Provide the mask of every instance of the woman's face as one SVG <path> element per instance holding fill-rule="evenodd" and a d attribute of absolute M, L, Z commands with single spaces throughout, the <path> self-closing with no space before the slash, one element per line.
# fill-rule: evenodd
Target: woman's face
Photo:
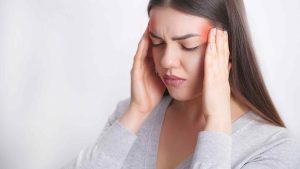
<path fill-rule="evenodd" d="M 187 14 L 168 7 L 155 7 L 151 9 L 150 16 L 150 22 L 149 29 L 152 46 L 152 51 L 155 67 L 160 77 L 166 86 L 170 94 L 174 99 L 182 101 L 190 100 L 201 95 L 204 72 L 204 60 L 208 37 L 208 34 L 211 28 L 211 24 L 209 20 L 204 18 Z M 180 86 L 169 85 L 164 79 L 164 75 L 174 75 L 184 79 L 186 79 Z"/>

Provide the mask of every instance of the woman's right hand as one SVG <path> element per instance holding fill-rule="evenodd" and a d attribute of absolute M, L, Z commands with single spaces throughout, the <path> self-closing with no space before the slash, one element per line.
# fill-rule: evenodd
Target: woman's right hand
<path fill-rule="evenodd" d="M 160 77 L 156 75 L 155 71 L 155 67 L 152 54 L 150 41 L 149 36 L 149 23 L 138 45 L 138 48 L 134 57 L 133 65 L 131 71 L 131 100 L 127 111 L 120 117 L 119 121 L 122 125 L 133 133 L 137 133 L 137 132 L 145 120 L 155 107 L 160 101 L 166 88 Z"/>
<path fill-rule="evenodd" d="M 150 40 L 149 35 L 149 23 L 138 45 L 138 49 L 134 57 L 133 65 L 131 71 L 131 100 L 130 104 L 129 109 L 137 112 L 147 117 L 153 109 L 160 101 L 166 88 L 164 84 L 160 78 L 155 72 L 155 67 L 153 59 Z"/>

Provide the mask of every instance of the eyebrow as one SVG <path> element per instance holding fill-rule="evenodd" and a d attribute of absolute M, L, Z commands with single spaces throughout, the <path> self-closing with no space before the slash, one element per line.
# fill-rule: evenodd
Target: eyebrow
<path fill-rule="evenodd" d="M 187 34 L 185 35 L 176 37 L 172 37 L 172 40 L 176 41 L 177 40 L 182 40 L 197 36 L 201 36 L 198 34 Z M 162 40 L 164 39 L 160 37 L 152 32 L 149 32 L 152 37 L 158 39 Z"/>

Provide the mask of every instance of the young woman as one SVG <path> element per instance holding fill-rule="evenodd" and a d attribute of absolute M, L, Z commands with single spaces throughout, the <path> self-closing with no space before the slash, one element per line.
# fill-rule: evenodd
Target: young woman
<path fill-rule="evenodd" d="M 248 31 L 243 0 L 150 0 L 148 8 L 149 24 L 138 46 L 131 72 L 131 97 L 118 103 L 116 110 L 110 117 L 107 123 L 95 145 L 82 151 L 74 161 L 65 168 L 104 169 L 232 169 L 296 169 L 300 167 L 300 155 L 299 148 L 294 138 L 286 128 L 269 95 L 261 75 Z"/>

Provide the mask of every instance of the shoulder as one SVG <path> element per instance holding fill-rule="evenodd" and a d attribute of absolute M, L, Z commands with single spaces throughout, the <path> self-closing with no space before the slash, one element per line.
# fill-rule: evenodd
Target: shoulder
<path fill-rule="evenodd" d="M 294 133 L 292 133 L 290 129 L 284 127 L 276 126 L 266 122 L 259 117 L 258 120 L 254 120 L 249 128 L 248 133 L 252 139 L 247 141 L 255 144 L 252 145 L 257 145 L 257 149 L 259 153 L 258 159 L 276 159 L 282 162 L 284 161 L 288 163 L 295 162 L 299 161 L 300 157 L 300 142 Z"/>
<path fill-rule="evenodd" d="M 260 134 L 265 134 L 266 136 L 264 146 L 265 144 L 266 148 L 274 148 L 282 150 L 282 151 L 279 152 L 293 153 L 297 153 L 298 158 L 300 158 L 299 156 L 300 154 L 299 139 L 287 128 L 276 126 L 268 124 L 264 124 L 266 125 L 260 127 L 260 130 L 257 130 L 262 133 Z"/>
<path fill-rule="evenodd" d="M 292 133 L 290 129 L 283 127 L 274 125 L 266 121 L 262 118 L 257 115 L 256 114 L 257 118 L 252 122 L 251 127 L 251 129 L 253 133 L 257 133 L 256 135 L 258 136 L 265 137 L 266 140 L 264 141 L 269 142 L 273 141 L 278 140 L 276 141 L 283 140 L 290 140 L 297 141 L 296 136 Z"/>

